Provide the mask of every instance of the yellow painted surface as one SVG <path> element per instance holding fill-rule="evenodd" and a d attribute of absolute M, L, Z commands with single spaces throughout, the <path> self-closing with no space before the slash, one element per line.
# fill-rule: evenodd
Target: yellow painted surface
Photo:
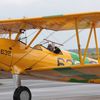
<path fill-rule="evenodd" d="M 13 69 L 13 73 L 21 73 L 25 71 L 25 70 L 32 69 L 30 70 L 40 69 L 44 67 L 49 68 L 55 68 L 56 65 L 57 67 L 57 59 L 59 58 L 63 58 L 65 60 L 64 63 L 65 66 L 73 64 L 70 62 L 67 63 L 66 60 L 68 59 L 72 59 L 70 55 L 71 54 L 67 54 L 69 53 L 67 52 L 62 51 L 63 54 L 56 54 L 50 51 L 42 46 L 38 45 L 33 48 L 31 48 L 25 49 L 26 45 L 18 41 L 11 40 L 7 39 L 0 39 L 0 50 L 4 49 L 3 50 L 11 51 L 11 56 L 9 56 L 4 54 L 0 54 L 0 64 L 1 68 L 4 68 L 5 71 L 6 69 L 6 67 L 3 67 L 2 66 L 2 64 L 11 70 L 12 71 Z"/>
<path fill-rule="evenodd" d="M 53 30 L 59 31 L 64 30 L 75 30 L 75 20 L 77 17 L 79 29 L 83 29 L 90 28 L 90 23 L 92 22 L 96 22 L 96 27 L 99 28 L 100 28 L 100 12 L 88 12 L 86 13 L 71 14 L 59 15 L 55 16 L 51 16 L 32 18 L 26 18 L 14 19 L 0 20 L 0 25 L 4 27 L 0 27 L 0 34 L 5 33 L 9 33 L 9 29 L 10 31 L 11 29 L 12 33 L 18 33 L 20 29 L 26 29 L 24 30 L 34 29 L 32 28 L 37 29 L 42 29 L 40 28 L 44 29 Z"/>

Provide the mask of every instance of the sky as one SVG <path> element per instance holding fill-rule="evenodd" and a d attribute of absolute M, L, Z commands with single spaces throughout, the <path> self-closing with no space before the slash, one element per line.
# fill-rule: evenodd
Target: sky
<path fill-rule="evenodd" d="M 2 0 L 2 2 L 0 2 L 0 10 L 1 14 L 0 15 L 0 19 L 14 18 L 31 17 L 43 16 L 54 15 L 65 14 L 85 12 L 89 12 L 100 11 L 100 0 Z M 65 32 L 60 32 L 56 33 L 51 37 L 49 38 L 57 42 L 62 43 L 66 40 L 70 38 L 76 32 L 70 31 L 72 32 L 67 32 L 63 31 Z M 74 37 L 72 40 L 65 44 L 64 45 L 63 49 L 72 49 L 77 48 L 76 40 Z M 82 44 L 81 45 L 83 49 L 85 47 L 85 43 L 87 40 L 87 36 L 89 32 L 89 30 L 86 30 L 80 34 L 80 36 Z M 34 44 L 37 43 L 42 42 L 38 40 L 42 40 L 45 36 L 46 38 L 48 34 L 41 34 Z M 90 45 L 90 47 L 95 47 L 93 40 L 94 42 L 93 38 Z M 46 31 L 42 31 L 46 33 L 50 33 L 53 31 L 49 31 L 51 32 L 44 30 Z M 98 37 L 100 37 L 100 34 L 98 34 Z M 100 33 L 98 29 L 97 31 L 99 33 Z M 31 39 L 30 37 L 28 41 Z M 30 33 L 32 33 L 31 31 Z M 99 42 L 100 43 L 100 39 Z M 99 45 L 100 48 L 100 44 Z M 33 32 L 34 34 L 34 31 Z"/>
<path fill-rule="evenodd" d="M 0 12 L 2 12 L 0 18 L 7 18 L 12 17 L 10 18 L 17 17 L 21 17 L 25 16 L 27 17 L 42 16 L 61 14 L 70 13 L 84 12 L 93 11 L 100 11 L 100 1 L 98 0 L 2 0 L 2 2 L 0 2 Z"/>

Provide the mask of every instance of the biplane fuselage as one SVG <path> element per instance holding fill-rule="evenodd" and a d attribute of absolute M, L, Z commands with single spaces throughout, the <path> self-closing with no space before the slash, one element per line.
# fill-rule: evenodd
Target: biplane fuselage
<path fill-rule="evenodd" d="M 0 68 L 3 70 L 12 70 L 13 67 L 14 69 L 13 68 L 14 73 L 19 74 L 17 73 L 22 73 L 27 70 L 31 69 L 32 70 L 42 70 L 44 68 L 54 68 L 54 66 L 60 66 L 62 64 L 65 66 L 71 65 L 72 63 L 72 58 L 70 54 L 66 51 L 61 51 L 61 53 L 60 54 L 56 54 L 50 51 L 41 45 L 37 45 L 32 48 L 25 49 L 26 46 L 25 43 L 18 41 L 7 39 L 0 39 L 0 66 L 5 66 Z"/>

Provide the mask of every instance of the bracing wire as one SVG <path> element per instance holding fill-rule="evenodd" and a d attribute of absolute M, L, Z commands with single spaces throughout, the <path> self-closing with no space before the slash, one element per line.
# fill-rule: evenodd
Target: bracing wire
<path fill-rule="evenodd" d="M 62 43 L 63 45 L 70 41 L 71 40 L 77 35 L 75 34 L 74 34 L 71 36 L 66 40 Z M 80 29 L 79 34 L 83 31 L 85 30 L 81 30 Z"/>
<path fill-rule="evenodd" d="M 33 35 L 36 31 L 33 32 L 27 36 L 25 35 L 26 36 L 20 39 L 21 40 L 28 38 Z M 26 33 L 25 32 L 25 34 L 26 34 Z"/>
<path fill-rule="evenodd" d="M 45 39 L 47 39 L 51 37 L 51 35 L 52 37 L 55 32 L 56 31 L 54 31 L 50 33 L 49 34 Z M 39 43 L 41 44 L 45 41 L 43 40 Z"/>

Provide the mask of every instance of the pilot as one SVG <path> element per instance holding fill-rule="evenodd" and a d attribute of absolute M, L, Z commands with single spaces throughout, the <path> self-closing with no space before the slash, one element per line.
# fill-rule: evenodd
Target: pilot
<path fill-rule="evenodd" d="M 53 44 L 48 44 L 48 45 L 47 49 L 51 51 L 55 50 L 54 49 L 52 45 Z"/>
<path fill-rule="evenodd" d="M 57 47 L 55 46 L 55 48 L 54 53 L 58 54 L 62 51 Z"/>

